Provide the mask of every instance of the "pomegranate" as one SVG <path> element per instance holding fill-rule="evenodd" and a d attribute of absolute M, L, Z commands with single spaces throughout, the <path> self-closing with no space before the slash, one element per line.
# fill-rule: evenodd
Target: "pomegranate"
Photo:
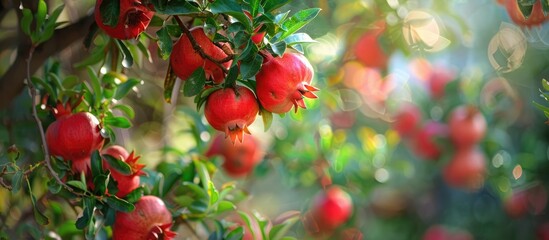
<path fill-rule="evenodd" d="M 242 143 L 243 133 L 251 134 L 249 133 L 248 126 L 253 123 L 259 110 L 259 107 L 256 99 L 252 91 L 245 87 L 241 86 L 237 86 L 234 88 L 227 88 L 216 90 L 208 96 L 204 110 L 206 119 L 213 128 L 219 131 L 225 132 L 225 137 L 229 137 L 234 144 L 236 138 L 238 138 Z"/>
<path fill-rule="evenodd" d="M 331 232 L 346 222 L 351 216 L 353 209 L 352 200 L 348 193 L 347 193 L 337 186 L 333 186 L 319 194 L 314 199 L 310 211 L 311 217 L 317 228 L 316 228 L 320 233 L 325 232 Z"/>
<path fill-rule="evenodd" d="M 422 239 L 425 240 L 473 240 L 473 236 L 468 232 L 464 230 L 453 230 L 451 231 L 447 228 L 441 225 L 434 225 L 430 227 L 429 227 L 425 233 L 424 234 Z"/>
<path fill-rule="evenodd" d="M 165 240 L 174 238 L 176 234 L 170 230 L 172 223 L 172 216 L 162 200 L 155 196 L 144 196 L 136 202 L 134 211 L 128 213 L 124 212 L 117 212 L 115 216 L 115 222 L 113 226 L 113 240 L 121 240 L 125 239 L 140 240 L 163 239 Z"/>
<path fill-rule="evenodd" d="M 474 147 L 457 149 L 453 157 L 443 170 L 443 177 L 447 184 L 454 187 L 469 189 L 478 189 L 483 184 L 485 172 L 486 172 L 485 157 L 478 149 Z"/>
<path fill-rule="evenodd" d="M 510 217 L 517 218 L 522 216 L 526 214 L 528 210 L 528 202 L 527 195 L 525 191 L 517 191 L 519 192 L 514 192 L 509 198 L 505 199 L 504 204 L 503 202 L 505 211 Z"/>
<path fill-rule="evenodd" d="M 412 136 L 417 131 L 419 123 L 420 123 L 422 118 L 420 110 L 416 105 L 410 103 L 408 104 L 404 104 L 400 109 L 394 118 L 393 129 L 398 132 L 400 136 L 407 137 Z"/>
<path fill-rule="evenodd" d="M 256 76 L 256 91 L 259 101 L 266 110 L 271 112 L 280 114 L 288 112 L 293 106 L 297 112 L 298 107 L 307 108 L 303 99 L 304 97 L 311 98 L 318 98 L 313 92 L 320 90 L 310 85 L 314 74 L 312 66 L 304 56 L 298 53 L 286 52 L 283 56 L 274 58 L 270 57 L 266 57 L 263 66 Z"/>
<path fill-rule="evenodd" d="M 170 58 L 171 65 L 176 75 L 183 80 L 188 79 L 197 68 L 201 67 L 204 69 L 207 79 L 211 79 L 215 83 L 220 84 L 224 79 L 225 75 L 222 69 L 213 62 L 202 57 L 193 47 L 189 37 L 184 33 L 177 42 L 173 45 L 173 49 Z M 219 61 L 227 57 L 227 54 L 219 47 L 212 42 L 205 33 L 203 28 L 197 27 L 190 30 L 192 36 L 196 42 L 201 48 L 205 54 Z M 231 61 L 227 61 L 222 64 L 226 69 L 231 65 Z"/>
<path fill-rule="evenodd" d="M 549 222 L 545 222 L 537 226 L 536 232 L 537 240 L 549 240 Z"/>
<path fill-rule="evenodd" d="M 227 138 L 221 135 L 217 135 L 214 139 L 206 154 L 207 157 L 218 155 L 222 156 L 224 160 L 222 167 L 226 172 L 229 175 L 233 177 L 240 177 L 245 176 L 252 172 L 254 168 L 262 159 L 263 155 L 258 142 L 252 135 L 243 135 L 243 141 L 233 143 Z"/>
<path fill-rule="evenodd" d="M 77 173 L 84 171 L 87 172 L 90 166 L 90 157 L 92 152 L 101 148 L 105 139 L 100 135 L 100 122 L 95 116 L 88 112 L 71 113 L 72 109 L 70 106 L 63 107 L 60 103 L 54 110 L 56 120 L 46 129 L 46 140 L 50 154 L 62 158 L 66 161 L 71 161 L 73 171 Z"/>
<path fill-rule="evenodd" d="M 503 204 L 505 211 L 510 217 L 517 218 L 524 216 L 525 214 L 529 212 L 535 215 L 538 215 L 543 213 L 547 203 L 547 193 L 544 187 L 541 185 L 536 184 L 535 186 L 530 187 L 526 189 L 522 189 L 517 191 L 513 191 L 512 195 L 504 200 Z"/>
<path fill-rule="evenodd" d="M 148 8 L 139 0 L 120 0 L 120 10 L 117 24 L 114 26 L 105 25 L 102 19 L 100 7 L 104 0 L 97 0 L 94 14 L 97 25 L 111 37 L 124 40 L 136 38 L 137 36 L 147 28 L 154 14 L 155 13 Z"/>
<path fill-rule="evenodd" d="M 447 136 L 447 126 L 441 123 L 433 121 L 428 121 L 419 129 L 412 140 L 412 149 L 415 154 L 421 158 L 428 160 L 437 160 L 440 156 L 442 152 L 441 147 L 437 143 L 437 138 L 443 138 Z"/>
<path fill-rule="evenodd" d="M 449 132 L 450 138 L 457 148 L 466 148 L 476 144 L 483 138 L 486 132 L 487 125 L 486 121 L 484 117 L 477 107 L 473 106 L 466 106 L 462 105 L 457 107 L 450 113 L 449 120 Z"/>
<path fill-rule="evenodd" d="M 541 0 L 536 0 L 532 7 L 531 13 L 527 19 L 521 11 L 518 4 L 518 0 L 505 0 L 505 6 L 508 14 L 512 21 L 516 24 L 520 26 L 528 27 L 528 28 L 541 25 L 546 19 L 543 10 Z"/>
<path fill-rule="evenodd" d="M 454 79 L 455 75 L 455 73 L 447 69 L 443 68 L 433 68 L 432 72 L 430 74 L 429 78 L 427 79 L 428 83 L 429 90 L 432 98 L 436 99 L 440 99 L 444 96 L 445 92 L 445 88 L 448 83 Z"/>
<path fill-rule="evenodd" d="M 354 46 L 353 50 L 357 60 L 361 62 L 365 66 L 373 68 L 384 69 L 387 67 L 388 59 L 387 53 L 384 50 L 379 41 L 379 38 L 383 32 L 385 27 L 385 23 L 383 22 L 376 23 L 378 29 L 367 31 L 358 39 Z"/>
<path fill-rule="evenodd" d="M 139 157 L 134 155 L 134 152 L 128 153 L 122 146 L 114 145 L 109 147 L 102 150 L 102 155 L 109 155 L 117 159 L 119 159 L 127 163 L 131 167 L 132 173 L 128 175 L 124 175 L 113 168 L 105 161 L 103 163 L 105 168 L 110 170 L 111 176 L 117 183 L 118 191 L 115 195 L 122 198 L 131 192 L 139 187 L 140 181 L 139 176 L 145 174 L 141 170 L 146 165 L 137 163 Z"/>

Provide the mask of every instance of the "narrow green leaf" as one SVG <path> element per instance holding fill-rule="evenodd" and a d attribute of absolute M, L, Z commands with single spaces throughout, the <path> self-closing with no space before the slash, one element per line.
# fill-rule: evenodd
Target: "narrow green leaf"
<path fill-rule="evenodd" d="M 171 64 L 168 64 L 168 66 L 164 82 L 164 99 L 167 103 L 171 103 L 172 95 L 176 80 L 177 77 L 173 71 Z"/>
<path fill-rule="evenodd" d="M 126 117 L 122 116 L 110 116 L 104 118 L 104 123 L 107 125 L 120 128 L 129 128 L 133 125 L 131 123 Z"/>
<path fill-rule="evenodd" d="M 95 64 L 101 62 L 105 57 L 106 52 L 107 44 L 103 44 L 94 48 L 93 49 L 89 55 L 83 60 L 74 64 L 74 68 L 79 68 Z"/>
<path fill-rule="evenodd" d="M 269 239 L 274 240 L 280 240 L 284 238 L 284 236 L 297 221 L 299 221 L 299 215 L 296 216 L 286 220 L 282 223 L 278 225 L 273 226 L 269 234 Z"/>
<path fill-rule="evenodd" d="M 95 36 L 99 29 L 97 23 L 94 21 L 91 25 L 88 32 L 87 33 L 85 38 L 84 39 L 84 46 L 87 51 L 90 47 L 93 41 Z"/>
<path fill-rule="evenodd" d="M 46 225 L 49 223 L 49 219 L 37 208 L 36 203 L 36 199 L 33 193 L 32 194 L 32 190 L 30 182 L 28 178 L 26 178 L 26 180 L 28 188 L 30 194 L 31 202 L 33 206 L 33 211 L 34 217 L 37 223 L 41 225 Z"/>
<path fill-rule="evenodd" d="M 138 79 L 133 78 L 129 78 L 128 80 L 122 83 L 117 86 L 115 95 L 114 96 L 115 99 L 119 100 L 125 97 L 134 87 L 138 85 L 143 84 L 143 81 Z"/>
<path fill-rule="evenodd" d="M 256 44 L 253 43 L 249 37 L 247 35 L 245 45 L 246 43 L 246 47 L 239 57 L 240 60 L 252 59 L 256 56 L 259 51 L 259 50 Z"/>
<path fill-rule="evenodd" d="M 244 228 L 241 226 L 240 226 L 229 232 L 225 238 L 227 240 L 239 240 L 243 238 L 244 234 Z"/>
<path fill-rule="evenodd" d="M 233 64 L 233 66 L 229 69 L 229 73 L 227 75 L 225 79 L 224 86 L 227 87 L 231 87 L 236 86 L 236 81 L 238 77 L 239 69 L 237 64 Z"/>
<path fill-rule="evenodd" d="M 265 12 L 272 12 L 272 11 L 281 7 L 289 3 L 292 0 L 279 0 L 275 1 L 265 1 L 265 3 L 264 8 Z"/>
<path fill-rule="evenodd" d="M 144 44 L 142 41 L 138 41 L 137 44 L 137 46 L 139 50 L 143 55 L 144 58 L 150 63 L 152 63 L 152 58 L 149 49 Z"/>
<path fill-rule="evenodd" d="M 245 25 L 247 30 L 251 31 L 252 27 L 250 19 L 244 14 L 241 5 L 237 1 L 233 0 L 224 0 L 222 1 L 216 1 L 210 5 L 211 12 L 215 14 L 221 14 L 221 13 L 230 15 Z"/>
<path fill-rule="evenodd" d="M 101 19 L 103 23 L 103 24 L 113 27 L 117 25 L 120 14 L 120 1 L 103 1 L 99 7 L 99 9 L 101 13 Z"/>
<path fill-rule="evenodd" d="M 106 201 L 109 206 L 110 207 L 118 211 L 126 212 L 130 212 L 134 210 L 135 208 L 134 204 L 130 203 L 127 201 L 123 199 L 119 198 L 115 196 L 108 196 L 106 199 Z"/>
<path fill-rule="evenodd" d="M 209 193 L 210 181 L 210 177 L 206 167 L 201 161 L 197 160 L 195 160 L 194 163 L 197 173 L 198 173 L 201 184 L 206 193 Z"/>
<path fill-rule="evenodd" d="M 56 99 L 57 99 L 57 92 L 54 91 L 50 84 L 47 84 L 44 80 L 40 79 L 42 78 L 34 77 L 35 76 L 31 77 L 31 80 L 35 86 L 40 86 L 49 94 L 51 98 Z"/>
<path fill-rule="evenodd" d="M 542 84 L 543 88 L 545 91 L 549 91 L 549 80 L 548 82 L 545 78 L 543 79 L 542 80 Z"/>
<path fill-rule="evenodd" d="M 285 31 L 278 39 L 280 41 L 294 33 L 300 29 L 311 21 L 317 16 L 320 11 L 320 8 L 311 8 L 309 9 L 301 10 L 288 19 L 282 24 L 282 28 L 286 30 Z"/>
<path fill-rule="evenodd" d="M 68 185 L 84 191 L 87 191 L 87 187 L 86 184 L 80 181 L 75 180 L 71 180 L 66 183 Z"/>
<path fill-rule="evenodd" d="M 198 214 L 202 214 L 206 213 L 208 209 L 208 203 L 200 200 L 196 200 L 198 201 L 193 201 L 190 206 L 188 206 L 189 209 L 191 213 Z"/>
<path fill-rule="evenodd" d="M 21 21 L 21 26 L 22 30 L 25 34 L 30 36 L 31 35 L 31 31 L 30 29 L 33 18 L 31 10 L 26 8 L 22 10 L 22 14 L 23 14 Z"/>
<path fill-rule="evenodd" d="M 135 112 L 132 107 L 123 104 L 119 104 L 114 106 L 113 105 L 112 109 L 116 109 L 122 111 L 129 119 L 133 119 L 135 116 Z"/>
<path fill-rule="evenodd" d="M 93 188 L 94 193 L 99 195 L 103 195 L 107 192 L 108 184 L 110 179 L 110 175 L 104 174 L 100 174 L 98 175 L 93 175 L 93 179 L 94 189 Z"/>
<path fill-rule="evenodd" d="M 271 127 L 273 119 L 273 114 L 262 107 L 260 109 L 264 127 L 264 130 L 265 132 Z"/>
<path fill-rule="evenodd" d="M 110 155 L 106 154 L 103 155 L 103 157 L 109 165 L 111 167 L 115 170 L 124 175 L 128 175 L 132 174 L 132 172 L 131 168 L 127 163 L 120 159 L 118 159 Z"/>
<path fill-rule="evenodd" d="M 260 6 L 261 0 L 250 0 L 250 5 L 251 11 L 250 11 L 252 18 L 256 16 L 258 13 L 260 9 L 261 5 Z"/>
<path fill-rule="evenodd" d="M 122 66 L 126 68 L 130 68 L 133 65 L 134 61 L 131 51 L 128 48 L 123 41 L 117 39 L 116 41 L 115 41 L 121 52 L 123 57 L 122 64 Z"/>
<path fill-rule="evenodd" d="M 229 211 L 235 210 L 236 208 L 236 207 L 233 202 L 223 200 L 221 201 L 220 201 L 217 207 L 217 212 L 215 213 L 220 214 Z"/>
<path fill-rule="evenodd" d="M 155 4 L 153 3 L 155 6 L 155 10 L 159 13 L 169 15 L 182 15 L 201 12 L 199 8 L 195 5 L 191 4 L 190 1 L 178 0 L 173 0 L 169 1 L 159 1 L 162 2 L 167 2 L 166 6 L 164 3 L 160 4 L 159 3 Z"/>
<path fill-rule="evenodd" d="M 252 225 L 252 221 L 253 221 L 247 213 L 240 211 L 238 213 L 248 228 L 249 229 L 254 229 Z M 257 234 L 253 231 L 251 231 L 253 238 L 255 239 Z"/>
<path fill-rule="evenodd" d="M 143 195 L 144 190 L 143 187 L 139 187 L 135 189 L 127 195 L 126 194 L 125 198 L 128 202 L 133 203 L 137 202 Z"/>
<path fill-rule="evenodd" d="M 39 0 L 37 10 L 35 15 L 36 23 L 36 32 L 40 32 L 41 29 L 44 22 L 46 18 L 47 10 L 47 6 L 44 0 Z"/>
<path fill-rule="evenodd" d="M 263 62 L 263 58 L 260 54 L 256 54 L 254 58 L 250 61 L 242 61 L 241 64 L 240 69 L 242 77 L 242 78 L 247 79 L 254 77 L 259 71 L 261 68 Z"/>
<path fill-rule="evenodd" d="M 173 43 L 168 31 L 167 27 L 161 27 L 163 28 L 159 29 L 156 33 L 158 37 L 158 41 L 157 42 L 160 52 L 161 57 L 165 60 L 168 59 L 172 51 L 173 47 Z"/>
<path fill-rule="evenodd" d="M 83 212 L 81 217 L 77 219 L 76 223 L 75 224 L 78 229 L 83 229 L 87 227 L 91 222 L 93 215 L 93 214 L 95 207 L 95 199 L 94 199 L 90 197 L 85 197 L 87 198 L 83 198 L 82 202 L 83 206 L 82 205 Z"/>
<path fill-rule="evenodd" d="M 287 46 L 287 45 L 284 41 L 280 41 L 280 42 L 273 43 L 275 44 L 270 43 L 267 45 L 272 52 L 274 56 L 275 57 L 282 56 L 286 50 Z"/>
<path fill-rule="evenodd" d="M 93 176 L 97 176 L 102 174 L 104 173 L 103 166 L 103 161 L 98 150 L 96 150 L 92 152 L 92 153 L 90 161 L 92 174 Z"/>
<path fill-rule="evenodd" d="M 47 41 L 48 40 L 52 37 L 56 27 L 59 25 L 56 23 L 59 16 L 64 8 L 64 5 L 60 5 L 60 6 L 56 8 L 48 18 L 45 23 L 43 27 L 43 31 L 39 34 L 38 35 L 38 39 L 37 41 L 38 43 Z"/>
<path fill-rule="evenodd" d="M 192 74 L 189 78 L 184 81 L 184 85 L 183 92 L 184 96 L 189 97 L 194 96 L 201 92 L 204 89 L 206 80 L 205 72 L 203 68 L 199 66 Z"/>
<path fill-rule="evenodd" d="M 12 178 L 12 189 L 11 191 L 14 195 L 15 194 L 21 189 L 21 185 L 23 180 L 23 173 L 21 170 L 17 170 L 19 171 L 16 171 Z"/>
<path fill-rule="evenodd" d="M 312 43 L 317 42 L 311 38 L 308 34 L 304 33 L 296 33 L 294 34 L 293 34 L 284 39 L 284 43 L 285 42 L 290 46 L 297 44 L 308 43 Z"/>
<path fill-rule="evenodd" d="M 209 194 L 209 205 L 213 205 L 217 203 L 219 199 L 219 193 L 215 187 L 214 183 L 210 181 L 209 184 L 209 190 L 210 190 L 208 194 Z"/>
<path fill-rule="evenodd" d="M 59 193 L 62 187 L 57 181 L 56 179 L 52 178 L 47 183 L 48 190 L 53 194 L 55 194 Z"/>
<path fill-rule="evenodd" d="M 89 66 L 88 65 L 87 70 L 88 74 L 90 78 L 90 82 L 92 87 L 93 92 L 94 104 L 93 103 L 94 108 L 98 108 L 100 104 L 103 94 L 100 81 L 95 72 L 94 73 L 94 69 Z"/>

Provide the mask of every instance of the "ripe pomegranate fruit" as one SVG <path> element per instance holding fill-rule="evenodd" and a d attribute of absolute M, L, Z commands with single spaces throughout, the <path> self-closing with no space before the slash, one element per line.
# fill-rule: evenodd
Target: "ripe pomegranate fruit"
<path fill-rule="evenodd" d="M 455 75 L 455 73 L 447 69 L 443 68 L 433 68 L 427 80 L 430 93 L 432 98 L 437 99 L 441 99 L 445 94 L 445 88 L 448 83 L 454 79 Z"/>
<path fill-rule="evenodd" d="M 163 239 L 166 240 L 175 238 L 176 233 L 169 230 L 172 224 L 172 216 L 162 200 L 155 196 L 144 196 L 136 202 L 134 211 L 128 213 L 124 212 L 117 212 L 115 216 L 115 221 L 113 227 L 113 240 L 123 240 L 127 239 L 138 240 Z"/>
<path fill-rule="evenodd" d="M 509 198 L 505 199 L 504 204 L 503 202 L 505 211 L 509 216 L 514 218 L 518 218 L 526 214 L 528 210 L 528 202 L 527 193 L 524 191 L 517 191 L 519 192 L 514 192 Z"/>
<path fill-rule="evenodd" d="M 486 170 L 485 158 L 484 154 L 474 147 L 457 149 L 453 157 L 443 170 L 443 177 L 447 184 L 454 187 L 469 189 L 473 190 L 479 188 L 483 183 Z"/>
<path fill-rule="evenodd" d="M 383 69 L 387 68 L 388 58 L 387 54 L 381 45 L 379 39 L 385 28 L 385 23 L 380 21 L 381 22 L 376 23 L 376 27 L 378 27 L 378 29 L 367 31 L 358 39 L 353 48 L 356 59 L 366 66 L 373 68 Z"/>
<path fill-rule="evenodd" d="M 218 155 L 222 156 L 224 160 L 222 167 L 226 172 L 229 175 L 233 177 L 240 177 L 245 176 L 252 172 L 254 168 L 263 158 L 263 153 L 260 148 L 259 142 L 251 135 L 243 135 L 243 141 L 233 143 L 227 138 L 222 135 L 217 135 L 214 139 L 206 154 L 207 158 Z"/>
<path fill-rule="evenodd" d="M 243 133 L 251 134 L 250 133 L 247 127 L 254 122 L 259 110 L 259 107 L 256 99 L 252 91 L 245 87 L 241 86 L 237 86 L 234 88 L 224 88 L 215 91 L 208 96 L 204 110 L 206 119 L 213 128 L 219 131 L 225 132 L 225 137 L 229 137 L 234 144 L 236 138 L 238 138 L 242 143 Z"/>
<path fill-rule="evenodd" d="M 522 189 L 517 191 L 513 191 L 512 195 L 504 200 L 503 205 L 506 212 L 510 217 L 517 218 L 524 216 L 525 214 L 529 212 L 534 215 L 538 215 L 544 212 L 547 202 L 548 197 L 545 188 L 541 185 L 536 185 L 526 189 Z"/>
<path fill-rule="evenodd" d="M 173 45 L 173 49 L 170 58 L 171 65 L 176 75 L 183 80 L 188 79 L 197 68 L 202 67 L 204 70 L 207 79 L 211 79 L 214 83 L 219 84 L 224 80 L 225 75 L 222 69 L 213 62 L 202 57 L 193 47 L 189 37 L 184 33 L 177 42 Z M 219 61 L 227 57 L 227 54 L 219 47 L 214 44 L 205 33 L 203 28 L 197 27 L 190 30 L 192 36 L 196 42 L 201 48 L 205 54 Z M 230 66 L 232 61 L 227 61 L 222 64 L 226 69 Z"/>
<path fill-rule="evenodd" d="M 112 179 L 114 179 L 117 183 L 118 191 L 115 195 L 122 198 L 134 190 L 139 187 L 140 181 L 139 176 L 145 174 L 141 170 L 146 165 L 142 164 L 138 164 L 139 156 L 135 156 L 133 151 L 129 154 L 126 149 L 118 145 L 114 145 L 109 147 L 102 150 L 102 155 L 109 155 L 117 159 L 119 159 L 127 163 L 131 167 L 132 173 L 128 175 L 124 175 L 113 168 L 105 161 L 103 163 L 104 167 L 110 171 Z"/>
<path fill-rule="evenodd" d="M 526 18 L 521 11 L 518 4 L 518 0 L 505 0 L 505 6 L 508 14 L 512 21 L 516 24 L 520 26 L 528 27 L 528 28 L 541 25 L 546 19 L 543 10 L 541 0 L 538 0 L 533 4 L 531 12 L 528 18 Z"/>
<path fill-rule="evenodd" d="M 315 197 L 310 210 L 310 217 L 316 227 L 317 232 L 322 233 L 331 232 L 346 222 L 351 216 L 353 209 L 352 200 L 348 193 L 347 193 L 337 186 L 332 186 Z"/>
<path fill-rule="evenodd" d="M 77 173 L 84 171 L 87 172 L 90 165 L 90 157 L 92 152 L 101 148 L 105 139 L 100 134 L 101 129 L 99 120 L 95 116 L 88 112 L 71 113 L 72 110 L 70 106 L 63 107 L 60 103 L 54 110 L 56 120 L 46 129 L 46 140 L 50 154 L 62 158 L 66 161 L 71 161 L 73 171 Z"/>
<path fill-rule="evenodd" d="M 437 143 L 437 138 L 445 138 L 447 135 L 447 126 L 441 123 L 434 121 L 428 121 L 417 131 L 412 141 L 412 149 L 415 154 L 421 158 L 428 160 L 437 160 L 440 156 L 442 152 L 441 147 Z"/>
<path fill-rule="evenodd" d="M 469 106 L 462 105 L 454 108 L 450 114 L 449 119 L 449 132 L 450 138 L 457 148 L 466 148 L 476 144 L 483 138 L 486 132 L 487 125 L 486 121 L 484 117 L 477 107 L 469 105 Z"/>
<path fill-rule="evenodd" d="M 274 58 L 270 57 L 266 57 L 263 66 L 256 76 L 256 90 L 257 96 L 262 106 L 268 111 L 280 114 L 288 112 L 293 106 L 297 112 L 298 107 L 307 108 L 303 99 L 304 97 L 311 98 L 318 98 L 313 92 L 320 90 L 310 85 L 314 74 L 312 66 L 304 56 L 298 53 L 286 52 L 283 56 Z"/>
<path fill-rule="evenodd" d="M 423 236 L 423 240 L 472 240 L 474 239 L 472 235 L 468 232 L 464 230 L 454 230 L 450 231 L 445 227 L 441 225 L 434 225 L 430 227 L 429 227 Z"/>
<path fill-rule="evenodd" d="M 409 103 L 410 104 L 405 104 L 401 106 L 399 110 L 395 116 L 393 125 L 393 129 L 398 132 L 400 136 L 405 137 L 409 137 L 413 135 L 417 131 L 419 123 L 421 122 L 422 118 L 420 110 L 415 104 Z"/>
<path fill-rule="evenodd" d="M 536 233 L 537 239 L 540 240 L 549 240 L 549 222 L 545 222 L 537 226 Z"/>
<path fill-rule="evenodd" d="M 137 36 L 147 28 L 154 14 L 155 13 L 148 8 L 139 0 L 120 0 L 120 10 L 117 24 L 114 26 L 105 25 L 101 15 L 100 7 L 104 0 L 97 0 L 94 14 L 97 25 L 111 37 L 124 40 L 136 38 Z"/>

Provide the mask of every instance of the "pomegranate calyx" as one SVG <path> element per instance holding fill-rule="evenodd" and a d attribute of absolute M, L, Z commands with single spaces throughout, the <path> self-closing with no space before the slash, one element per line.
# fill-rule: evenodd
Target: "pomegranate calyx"
<path fill-rule="evenodd" d="M 243 135 L 244 133 L 249 134 L 251 134 L 246 124 L 245 124 L 241 122 L 239 123 L 229 123 L 225 131 L 225 138 L 229 137 L 230 138 L 232 143 L 234 144 L 236 139 L 238 138 L 239 142 L 243 143 L 242 142 L 243 140 Z"/>
<path fill-rule="evenodd" d="M 171 231 L 170 229 L 172 225 L 172 223 L 168 223 L 168 224 L 159 225 L 155 225 L 149 234 L 148 240 L 172 239 L 177 235 L 176 232 Z"/>
<path fill-rule="evenodd" d="M 318 98 L 318 96 L 312 92 L 317 91 L 319 91 L 319 89 L 315 87 L 305 83 L 301 83 L 303 84 L 298 88 L 298 91 L 305 97 L 310 98 L 314 98 L 312 99 Z"/>
<path fill-rule="evenodd" d="M 135 155 L 134 151 L 132 151 L 126 160 L 126 163 L 130 166 L 131 170 L 131 176 L 142 176 L 147 174 L 143 171 L 142 170 L 145 166 L 145 164 L 140 164 L 136 162 L 139 160 L 140 156 L 135 156 Z"/>

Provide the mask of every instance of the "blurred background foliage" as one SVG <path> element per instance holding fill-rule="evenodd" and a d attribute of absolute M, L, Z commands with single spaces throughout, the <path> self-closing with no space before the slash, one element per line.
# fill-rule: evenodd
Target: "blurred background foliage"
<path fill-rule="evenodd" d="M 504 7 L 491 0 L 454 0 L 450 1 L 406 0 L 307 0 L 292 2 L 281 11 L 318 7 L 322 8 L 320 15 L 301 31 L 309 33 L 318 42 L 306 45 L 305 52 L 315 69 L 314 85 L 320 88 L 319 99 L 307 101 L 307 110 L 276 117 L 271 128 L 264 133 L 262 121 L 257 121 L 249 128 L 260 141 L 265 156 L 252 175 L 234 180 L 221 170 L 214 175 L 215 185 L 234 181 L 249 194 L 238 208 L 272 218 L 285 211 L 292 210 L 307 211 L 314 195 L 329 183 L 339 185 L 352 196 L 354 207 L 352 219 L 341 229 L 356 228 L 368 239 L 421 239 L 431 226 L 443 226 L 456 235 L 466 232 L 476 239 L 535 239 L 549 218 L 546 206 L 549 174 L 546 116 L 532 102 L 546 103 L 540 96 L 541 80 L 549 77 L 549 24 L 528 28 L 514 26 Z M 205 153 L 214 134 L 201 113 L 196 113 L 192 99 L 180 95 L 172 105 L 163 101 L 163 81 L 168 62 L 157 56 L 155 43 L 150 45 L 152 63 L 142 56 L 134 67 L 126 70 L 127 75 L 144 80 L 123 102 L 136 110 L 132 128 L 117 131 L 117 142 L 141 155 L 141 161 L 152 167 L 162 162 L 172 163 L 185 162 Z M 395 115 L 402 105 L 410 102 L 420 107 L 424 119 L 445 123 L 451 110 L 458 105 L 467 104 L 477 106 L 488 122 L 488 132 L 478 146 L 485 157 L 487 173 L 480 187 L 473 189 L 456 188 L 447 185 L 443 178 L 443 170 L 455 152 L 447 138 L 436 139 L 443 152 L 437 161 L 425 160 L 414 152 L 412 142 L 399 135 L 392 127 Z M 21 160 L 30 162 L 40 154 L 39 140 L 28 108 L 30 101 L 23 92 L 8 108 L 0 111 L 0 151 L 4 155 L 10 145 L 15 144 L 22 153 Z M 368 67 L 356 59 L 355 44 L 363 34 L 381 30 L 378 40 L 389 59 L 385 67 Z M 0 224 L 15 224 L 25 213 L 30 203 L 0 188 Z M 87 78 L 85 70 L 72 67 L 87 57 L 80 41 L 49 61 L 59 61 L 65 74 Z M 52 1 L 51 5 L 66 4 L 61 20 L 74 21 L 91 10 L 95 1 Z M 429 89 L 429 79 L 432 73 L 442 69 L 452 73 L 442 97 L 434 98 Z M 510 215 L 505 206 L 516 193 L 530 190 L 526 213 L 515 216 Z M 1 24 L 0 39 L 9 38 L 17 28 L 14 18 L 5 17 Z M 5 72 L 15 54 L 11 47 L 2 47 L 0 54 L 0 73 Z M 302 237 L 306 235 L 302 225 L 296 225 L 291 234 Z M 35 182 L 35 195 L 40 196 L 45 187 Z M 62 211 L 66 203 L 56 203 L 51 211 Z M 153 34 L 157 29 L 152 27 L 148 31 Z"/>

